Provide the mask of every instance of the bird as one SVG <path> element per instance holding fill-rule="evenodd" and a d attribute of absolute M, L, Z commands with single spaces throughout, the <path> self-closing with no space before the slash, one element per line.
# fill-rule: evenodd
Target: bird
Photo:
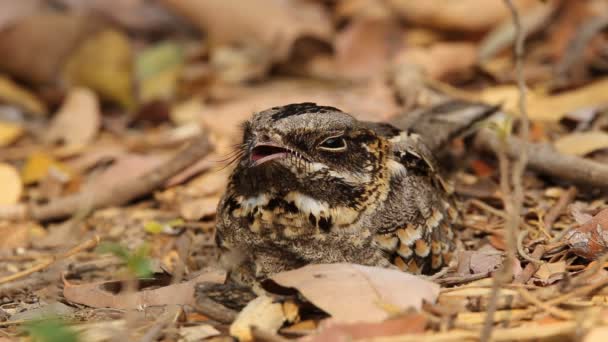
<path fill-rule="evenodd" d="M 242 140 L 235 150 L 234 165 L 225 191 L 218 204 L 215 242 L 220 252 L 220 264 L 228 270 L 230 279 L 240 284 L 255 284 L 277 273 L 298 268 L 310 264 L 349 263 L 398 269 L 410 273 L 427 275 L 437 273 L 454 259 L 455 245 L 454 225 L 459 220 L 450 185 L 442 177 L 437 162 L 419 134 L 397 128 L 387 123 L 361 121 L 337 108 L 306 102 L 274 107 L 254 114 L 242 127 Z"/>

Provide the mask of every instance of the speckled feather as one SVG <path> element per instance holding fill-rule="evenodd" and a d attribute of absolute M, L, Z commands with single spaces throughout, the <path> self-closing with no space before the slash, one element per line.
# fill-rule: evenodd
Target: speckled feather
<path fill-rule="evenodd" d="M 249 284 L 275 273 L 313 263 L 346 262 L 386 267 L 397 267 L 407 272 L 430 274 L 436 272 L 450 261 L 454 245 L 452 227 L 457 215 L 449 199 L 449 189 L 438 173 L 435 160 L 418 135 L 401 131 L 387 124 L 362 122 L 335 108 L 307 103 L 272 108 L 256 114 L 244 126 L 242 151 L 230 179 L 229 185 L 219 205 L 216 241 L 221 251 L 221 262 L 229 269 L 234 280 Z M 254 154 L 264 152 L 277 158 L 260 164 L 254 160 Z M 325 146 L 329 138 L 339 148 Z"/>

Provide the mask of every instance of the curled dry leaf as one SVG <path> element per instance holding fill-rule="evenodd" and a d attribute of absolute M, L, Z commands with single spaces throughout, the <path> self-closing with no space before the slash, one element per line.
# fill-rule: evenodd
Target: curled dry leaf
<path fill-rule="evenodd" d="M 465 0 L 453 1 L 433 0 L 421 1 L 399 0 L 387 0 L 388 5 L 394 9 L 397 13 L 408 21 L 423 26 L 446 30 L 451 30 L 473 32 L 482 32 L 491 28 L 509 15 L 508 9 L 501 0 Z M 536 1 L 533 0 L 517 0 L 513 2 L 520 11 Z"/>
<path fill-rule="evenodd" d="M 608 251 L 608 209 L 604 209 L 591 219 L 580 226 L 569 231 L 564 237 L 565 241 L 570 245 L 572 251 L 579 256 L 589 259 L 596 259 L 604 254 Z"/>
<path fill-rule="evenodd" d="M 0 205 L 7 205 L 16 204 L 21 196 L 23 189 L 23 185 L 21 179 L 17 170 L 13 166 L 4 163 L 0 163 L 0 189 L 2 189 L 0 192 Z"/>
<path fill-rule="evenodd" d="M 560 261 L 552 263 L 545 263 L 541 264 L 537 271 L 533 276 L 544 285 L 552 284 L 557 281 L 562 279 L 566 273 L 566 266 L 567 266 L 565 261 Z"/>
<path fill-rule="evenodd" d="M 53 119 L 46 135 L 46 140 L 52 142 L 61 142 L 67 145 L 74 145 L 78 146 L 87 145 L 93 141 L 99 130 L 101 125 L 101 115 L 96 94 L 87 88 L 74 88 L 69 93 L 63 105 Z"/>
<path fill-rule="evenodd" d="M 600 131 L 591 131 L 587 132 L 582 132 L 569 134 L 559 138 L 554 143 L 555 148 L 560 152 L 565 154 L 572 155 L 583 156 L 595 151 L 608 148 L 608 133 Z"/>
<path fill-rule="evenodd" d="M 211 270 L 202 274 L 195 278 L 185 282 L 176 284 L 168 284 L 156 281 L 156 286 L 161 286 L 151 290 L 143 290 L 133 293 L 114 293 L 107 289 L 117 286 L 117 281 L 91 283 L 78 285 L 73 284 L 64 279 L 64 287 L 63 294 L 66 299 L 72 302 L 81 304 L 96 308 L 102 308 L 106 307 L 120 309 L 135 309 L 139 307 L 169 305 L 169 304 L 180 305 L 195 305 L 194 287 L 201 282 L 213 282 L 222 283 L 225 279 L 225 272 L 218 270 Z"/>
<path fill-rule="evenodd" d="M 269 333 L 276 333 L 286 319 L 284 313 L 282 304 L 269 296 L 262 295 L 247 304 L 247 305 L 238 315 L 236 319 L 230 326 L 230 335 L 237 337 L 239 341 L 253 341 L 254 339 L 252 332 L 253 327 Z"/>
<path fill-rule="evenodd" d="M 412 275 L 396 270 L 350 264 L 322 264 L 318 265 L 309 265 L 299 269 L 280 273 L 270 278 L 283 287 L 296 288 L 305 298 L 340 322 L 378 322 L 386 319 L 393 313 L 406 310 L 410 308 L 419 309 L 424 301 L 434 303 L 439 293 L 439 286 L 434 283 Z"/>

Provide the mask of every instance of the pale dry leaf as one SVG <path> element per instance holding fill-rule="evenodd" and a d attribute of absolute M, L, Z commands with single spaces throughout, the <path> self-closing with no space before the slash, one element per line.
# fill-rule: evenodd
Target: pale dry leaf
<path fill-rule="evenodd" d="M 0 147 L 5 147 L 10 145 L 19 139 L 23 135 L 24 131 L 23 127 L 20 125 L 15 123 L 7 122 L 0 121 Z"/>
<path fill-rule="evenodd" d="M 180 201 L 182 202 L 179 205 L 179 212 L 181 217 L 187 220 L 192 221 L 200 220 L 201 218 L 208 217 L 215 215 L 218 203 L 219 203 L 219 197 L 208 197 L 204 198 L 200 198 Z"/>
<path fill-rule="evenodd" d="M 41 10 L 43 4 L 43 0 L 21 0 L 17 1 L 11 0 L 0 0 L 0 31 L 4 29 L 20 19 Z"/>
<path fill-rule="evenodd" d="M 90 179 L 85 186 L 92 191 L 106 191 L 110 188 L 119 184 L 130 181 L 134 181 L 138 178 L 157 167 L 167 160 L 167 156 L 161 155 L 149 155 L 127 154 L 117 158 L 114 163 L 100 174 Z"/>
<path fill-rule="evenodd" d="M 408 21 L 417 25 L 450 31 L 483 32 L 493 27 L 503 19 L 508 17 L 509 13 L 508 9 L 501 0 L 463 0 L 455 1 L 433 0 L 421 1 L 399 0 L 389 0 L 385 2 L 399 15 Z M 537 1 L 534 0 L 515 0 L 513 4 L 521 11 Z"/>
<path fill-rule="evenodd" d="M 578 132 L 569 134 L 561 137 L 554 141 L 553 143 L 556 150 L 564 154 L 580 156 L 584 156 L 595 151 L 608 148 L 608 133 L 600 131 L 590 131 L 586 132 Z"/>
<path fill-rule="evenodd" d="M 212 45 L 253 44 L 272 54 L 273 60 L 278 61 L 286 59 L 295 40 L 303 36 L 329 41 L 332 33 L 331 20 L 319 3 L 288 0 L 252 0 L 248 1 L 232 0 L 209 0 L 205 1 L 191 0 L 161 0 L 164 5 L 188 19 L 206 33 L 211 41 Z"/>
<path fill-rule="evenodd" d="M 185 282 L 163 286 L 150 290 L 143 290 L 133 293 L 122 293 L 116 294 L 105 289 L 109 286 L 116 285 L 117 281 L 111 282 L 100 282 L 77 285 L 69 283 L 66 279 L 63 280 L 64 284 L 63 295 L 68 301 L 96 308 L 135 309 L 141 307 L 167 305 L 194 305 L 195 301 L 194 290 L 197 283 L 204 282 L 208 282 L 223 283 L 226 275 L 224 271 L 218 270 L 209 270 L 209 272 L 202 274 L 195 278 Z"/>
<path fill-rule="evenodd" d="M 81 41 L 98 27 L 98 22 L 93 18 L 82 16 L 52 12 L 43 12 L 25 17 L 13 24 L 9 30 L 4 30 L 0 36 L 0 69 L 4 70 L 12 76 L 37 84 L 43 84 L 50 83 L 56 80 L 57 76 L 67 57 Z M 36 52 L 44 51 L 44 59 Z"/>
<path fill-rule="evenodd" d="M 321 325 L 317 334 L 303 338 L 301 342 L 321 342 L 344 341 L 354 341 L 364 339 L 370 339 L 379 337 L 383 337 L 420 334 L 424 332 L 427 324 L 427 319 L 423 314 L 415 313 L 410 313 L 381 322 L 377 323 L 359 323 L 351 324 L 337 323 L 331 318 L 322 321 Z"/>
<path fill-rule="evenodd" d="M 588 85 L 580 88 L 555 95 L 546 96 L 529 91 L 527 107 L 528 115 L 531 120 L 556 122 L 562 119 L 566 115 L 571 112 L 585 108 L 589 108 L 600 107 L 608 102 L 606 95 L 608 92 L 608 79 L 604 78 Z M 479 99 L 484 102 L 492 104 L 501 104 L 503 109 L 507 112 L 514 113 L 518 113 L 518 90 L 516 86 L 505 86 L 489 87 L 482 90 Z"/>
<path fill-rule="evenodd" d="M 608 326 L 598 326 L 600 327 L 595 327 L 590 330 L 585 336 L 582 341 L 585 342 L 603 342 L 608 340 Z"/>
<path fill-rule="evenodd" d="M 455 74 L 462 73 L 466 71 L 470 71 L 477 62 L 477 48 L 474 44 L 467 42 L 439 42 L 427 47 L 417 47 L 406 49 L 395 58 L 395 63 L 400 64 L 412 64 L 421 67 L 429 78 L 434 79 L 444 79 Z"/>
<path fill-rule="evenodd" d="M 544 285 L 551 284 L 563 278 L 566 272 L 566 266 L 567 266 L 565 261 L 559 261 L 557 262 L 549 263 L 545 263 L 541 264 L 534 276 L 537 279 Z"/>
<path fill-rule="evenodd" d="M 401 271 L 353 264 L 322 264 L 320 265 L 309 265 L 296 270 L 282 272 L 271 277 L 273 281 L 282 286 L 297 289 L 305 298 L 340 322 L 378 322 L 390 317 L 391 311 L 406 310 L 411 308 L 419 309 L 424 301 L 434 303 L 439 293 L 439 286 L 434 283 Z"/>
<path fill-rule="evenodd" d="M 69 145 L 81 146 L 90 144 L 95 138 L 101 126 L 101 115 L 97 97 L 95 93 L 86 88 L 73 88 L 69 93 L 65 101 L 62 106 L 54 117 L 46 134 L 45 139 L 50 142 L 60 142 Z"/>
<path fill-rule="evenodd" d="M 23 184 L 20 177 L 19 173 L 12 165 L 4 163 L 0 163 L 0 189 L 2 189 L 0 192 L 0 205 L 7 205 L 16 204 L 19 200 L 23 191 Z"/>
<path fill-rule="evenodd" d="M 286 319 L 283 312 L 282 304 L 270 296 L 262 295 L 247 304 L 245 308 L 237 315 L 237 317 L 230 327 L 230 335 L 236 337 L 240 341 L 253 341 L 254 339 L 251 331 L 252 327 L 271 333 L 275 333 L 282 326 Z"/>

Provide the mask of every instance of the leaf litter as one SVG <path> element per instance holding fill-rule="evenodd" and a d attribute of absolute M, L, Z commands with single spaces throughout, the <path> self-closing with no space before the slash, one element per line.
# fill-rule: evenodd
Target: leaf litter
<path fill-rule="evenodd" d="M 236 337 L 242 340 L 407 340 L 478 339 L 491 306 L 496 308 L 492 320 L 493 340 L 565 340 L 577 337 L 596 342 L 606 336 L 606 268 L 608 199 L 603 184 L 584 186 L 567 184 L 573 169 L 584 184 L 596 177 L 606 161 L 608 127 L 606 37 L 602 24 L 608 7 L 603 0 L 564 2 L 524 0 L 513 1 L 527 33 L 524 61 L 534 152 L 524 180 L 525 197 L 512 278 L 500 288 L 493 303 L 492 278 L 499 273 L 509 249 L 504 229 L 507 216 L 499 184 L 503 175 L 496 158 L 483 145 L 483 139 L 458 138 L 445 148 L 446 171 L 455 182 L 463 226 L 454 230 L 462 244 L 457 264 L 429 280 L 392 270 L 347 264 L 312 265 L 273 276 L 274 286 L 234 313 L 235 323 L 220 322 L 209 310 L 199 310 L 194 288 L 200 282 L 223 282 L 214 242 L 215 209 L 230 173 L 226 158 L 240 136 L 239 124 L 257 110 L 299 101 L 335 106 L 367 121 L 397 121 L 412 110 L 433 108 L 447 98 L 502 105 L 503 115 L 517 117 L 519 89 L 514 84 L 514 28 L 504 0 L 425 1 L 375 0 L 325 2 L 300 0 L 200 1 L 189 0 L 33 1 L 0 1 L 0 209 L 0 336 L 45 336 L 54 334 L 89 341 L 130 339 L 195 341 Z M 124 246 L 123 258 L 93 252 L 97 240 Z M 173 159 L 203 136 L 207 144 L 189 159 Z M 532 161 L 550 155 L 572 161 L 550 169 Z M 145 264 L 154 272 L 149 278 L 135 279 Z M 38 324 L 49 312 L 64 319 Z"/>

